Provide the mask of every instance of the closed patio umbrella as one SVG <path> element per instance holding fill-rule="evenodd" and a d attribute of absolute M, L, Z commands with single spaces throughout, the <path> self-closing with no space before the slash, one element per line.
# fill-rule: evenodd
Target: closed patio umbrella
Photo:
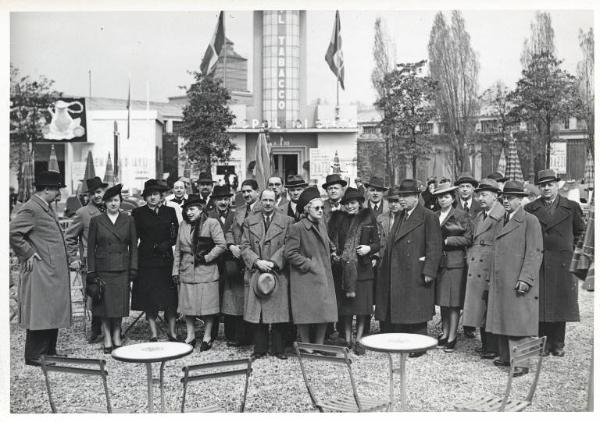
<path fill-rule="evenodd" d="M 108 183 L 110 186 L 114 185 L 114 179 L 113 164 L 111 158 L 110 153 L 109 151 L 106 164 L 106 168 L 105 173 L 103 180 L 104 183 Z"/>
<path fill-rule="evenodd" d="M 256 167 L 255 168 L 255 177 L 261 191 L 265 189 L 267 186 L 268 179 L 272 173 L 271 168 L 271 158 L 270 149 L 264 132 L 261 132 L 258 137 L 255 152 Z"/>
<path fill-rule="evenodd" d="M 33 152 L 26 151 L 26 153 L 24 162 L 22 164 L 22 168 L 20 180 L 19 179 L 18 197 L 17 199 L 22 203 L 26 202 L 30 198 L 34 191 L 34 183 L 35 179 L 34 170 L 34 163 Z"/>
<path fill-rule="evenodd" d="M 588 152 L 587 157 L 585 165 L 584 176 L 584 182 L 587 186 L 589 188 L 593 188 L 594 184 L 594 160 L 590 150 Z"/>
<path fill-rule="evenodd" d="M 505 174 L 506 172 L 506 159 L 504 149 L 504 147 L 503 147 L 500 155 L 496 171 L 502 174 Z"/>
<path fill-rule="evenodd" d="M 518 181 L 523 182 L 523 178 L 521 166 L 520 161 L 518 155 L 517 148 L 515 140 L 511 137 L 509 141 L 508 147 L 508 151 L 506 161 L 506 169 L 505 176 L 510 180 L 514 180 Z"/>

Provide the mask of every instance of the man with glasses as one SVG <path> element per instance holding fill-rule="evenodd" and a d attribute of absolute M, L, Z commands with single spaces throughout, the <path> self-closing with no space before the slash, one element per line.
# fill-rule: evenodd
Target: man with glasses
<path fill-rule="evenodd" d="M 578 282 L 569 271 L 574 248 L 580 236 L 584 235 L 585 229 L 581 208 L 576 202 L 566 199 L 558 194 L 558 178 L 553 170 L 547 169 L 538 172 L 536 183 L 540 190 L 541 197 L 526 205 L 525 210 L 536 216 L 541 224 L 543 239 L 543 261 L 540 272 L 539 336 L 547 336 L 547 347 L 546 354 L 551 353 L 555 356 L 564 357 L 566 322 L 572 322 L 579 321 L 578 295 Z"/>
<path fill-rule="evenodd" d="M 275 203 L 275 208 L 283 213 L 287 213 L 287 208 L 288 202 L 286 193 L 284 188 L 282 179 L 278 176 L 273 176 L 268 179 L 268 189 L 272 190 L 275 194 L 276 198 Z"/>
<path fill-rule="evenodd" d="M 297 206 L 301 193 L 309 186 L 300 175 L 291 175 L 287 177 L 287 182 L 285 186 L 289 193 L 290 199 L 285 210 L 282 210 L 290 217 L 294 218 L 295 222 L 299 222 L 301 215 Z"/>

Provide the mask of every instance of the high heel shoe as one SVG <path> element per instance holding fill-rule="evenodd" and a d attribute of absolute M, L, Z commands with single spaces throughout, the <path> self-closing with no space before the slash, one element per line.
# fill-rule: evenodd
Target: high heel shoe
<path fill-rule="evenodd" d="M 213 340 L 212 340 L 208 342 L 204 341 L 203 340 L 200 347 L 200 351 L 206 351 L 212 348 Z"/>
<path fill-rule="evenodd" d="M 167 333 L 167 337 L 170 342 L 177 342 L 181 341 L 177 338 L 177 336 L 174 337 Z"/>
<path fill-rule="evenodd" d="M 197 341 L 195 337 L 191 342 L 188 342 L 184 340 L 184 343 L 189 345 L 193 347 L 191 348 L 195 348 L 195 347 L 197 343 Z"/>
<path fill-rule="evenodd" d="M 444 352 L 449 353 L 451 353 L 455 351 L 455 346 L 457 341 L 456 337 L 453 341 L 447 341 L 447 342 L 444 348 Z"/>
<path fill-rule="evenodd" d="M 110 354 L 112 353 L 113 347 L 111 346 L 104 346 L 103 349 L 103 353 L 106 354 Z"/>
<path fill-rule="evenodd" d="M 440 334 L 438 337 L 438 341 L 437 348 L 443 348 L 448 342 L 448 337 L 444 338 L 443 337 L 442 338 L 443 334 Z"/>
<path fill-rule="evenodd" d="M 151 337 L 149 341 L 152 342 L 156 342 L 158 341 L 157 337 Z"/>

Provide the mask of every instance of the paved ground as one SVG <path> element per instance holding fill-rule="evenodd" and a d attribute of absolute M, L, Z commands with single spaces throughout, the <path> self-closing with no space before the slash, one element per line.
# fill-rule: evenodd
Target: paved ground
<path fill-rule="evenodd" d="M 407 360 L 409 408 L 414 411 L 451 411 L 455 403 L 467 400 L 480 393 L 495 393 L 503 391 L 506 381 L 506 373 L 494 367 L 490 361 L 481 360 L 473 351 L 479 344 L 478 339 L 465 339 L 461 333 L 455 354 L 447 354 L 440 350 L 431 351 L 421 358 Z M 593 292 L 580 290 L 581 323 L 568 324 L 565 358 L 549 357 L 544 359 L 540 380 L 531 411 L 585 411 L 593 337 Z M 255 361 L 248 395 L 246 412 L 313 412 L 296 357 L 290 357 L 286 362 L 271 357 Z M 73 356 L 106 359 L 113 406 L 144 413 L 146 402 L 146 373 L 142 365 L 119 362 L 102 353 L 100 344 L 88 345 L 83 336 L 81 317 L 77 317 L 72 329 L 60 331 L 58 349 Z M 11 389 L 10 408 L 13 413 L 42 413 L 50 411 L 41 369 L 23 365 L 24 331 L 11 323 Z M 167 410 L 176 413 L 181 399 L 181 367 L 188 364 L 246 357 L 251 353 L 251 348 L 231 349 L 220 338 L 209 352 L 199 353 L 199 345 L 189 357 L 166 364 L 165 374 Z M 386 384 L 387 362 L 381 354 L 367 352 L 365 356 L 353 356 L 355 374 L 362 394 L 373 397 L 387 394 Z M 100 382 L 75 380 L 70 378 L 68 382 L 56 382 L 56 401 L 60 411 L 72 412 L 75 406 L 103 405 Z M 229 379 L 221 384 L 198 387 L 192 391 L 188 399 L 191 406 L 206 404 L 220 396 L 223 404 L 235 401 L 242 385 Z M 341 367 L 320 367 L 318 373 L 324 384 L 319 390 L 331 396 L 348 392 L 348 375 Z M 148 335 L 147 324 L 141 320 L 132 331 L 128 343 L 145 341 Z M 515 389 L 523 391 L 531 380 L 531 375 L 515 379 Z M 438 315 L 430 324 L 430 335 L 437 335 Z M 123 323 L 125 327 L 130 323 L 136 313 Z M 160 340 L 167 341 L 164 333 Z"/>

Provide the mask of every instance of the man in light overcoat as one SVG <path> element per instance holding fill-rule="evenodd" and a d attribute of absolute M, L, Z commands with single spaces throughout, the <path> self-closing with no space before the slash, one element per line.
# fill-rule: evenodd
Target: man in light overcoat
<path fill-rule="evenodd" d="M 10 222 L 10 246 L 18 257 L 21 264 L 19 287 L 19 325 L 27 330 L 25 344 L 25 365 L 41 366 L 41 355 L 57 355 L 56 347 L 59 328 L 69 328 L 71 324 L 70 276 L 69 272 L 66 246 L 56 213 L 50 205 L 60 193 L 60 188 L 65 187 L 61 182 L 59 173 L 43 171 L 39 174 L 35 181 L 36 192 L 18 211 Z"/>

